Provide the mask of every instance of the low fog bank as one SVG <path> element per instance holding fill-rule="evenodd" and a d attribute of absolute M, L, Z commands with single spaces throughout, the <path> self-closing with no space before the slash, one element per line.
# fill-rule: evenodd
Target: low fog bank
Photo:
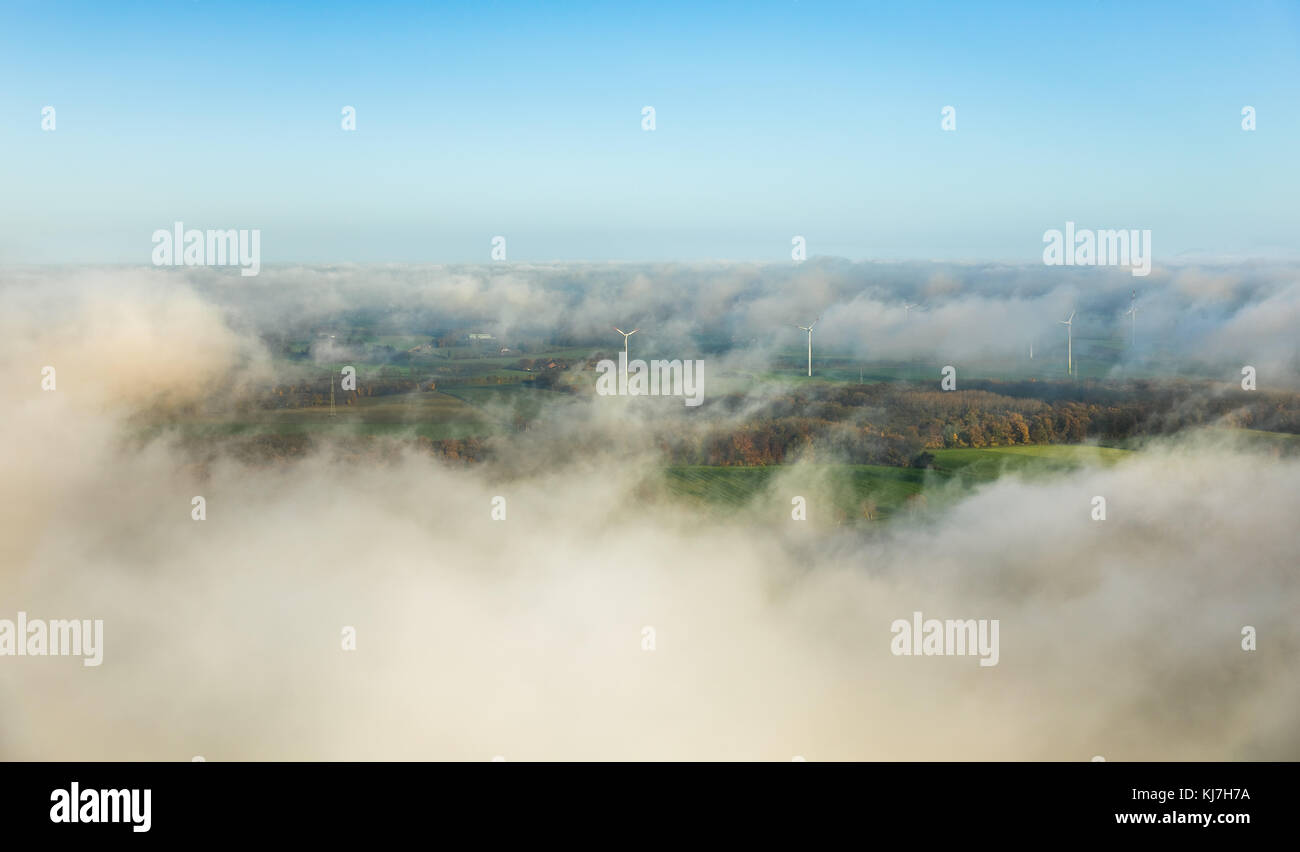
<path fill-rule="evenodd" d="M 723 516 L 645 489 L 659 456 L 651 444 L 582 442 L 518 477 L 502 466 L 451 467 L 412 452 L 391 463 L 354 464 L 324 451 L 298 463 L 257 469 L 223 457 L 201 469 L 166 436 L 142 445 L 126 438 L 141 407 L 185 404 L 211 383 L 247 381 L 265 366 L 254 337 L 223 322 L 223 312 L 185 290 L 147 287 L 105 299 L 52 304 L 36 295 L 0 316 L 0 355 L 23 381 L 0 425 L 5 444 L 0 618 L 103 618 L 103 665 L 85 668 L 77 658 L 0 657 L 0 759 L 491 759 L 968 759 L 1137 760 L 1300 759 L 1296 541 L 1300 461 L 1268 457 L 1205 434 L 1153 443 L 1124 462 L 1031 481 L 1003 478 L 944 510 L 899 519 L 871 533 L 825 527 L 813 496 L 804 523 L 790 518 L 790 496 L 817 493 L 812 468 L 789 467 L 754 506 Z M 890 624 L 920 610 L 926 618 L 1000 619 L 1000 662 L 981 668 L 976 657 L 893 656 Z M 40 391 L 35 379 L 42 363 L 61 365 L 57 391 Z M 1259 650 L 1241 650 L 1242 626 L 1257 628 Z M 207 520 L 191 520 L 193 496 L 206 498 Z M 1107 520 L 1091 519 L 1093 497 L 1107 498 Z M 341 650 L 343 627 L 356 628 L 356 651 Z M 493 497 L 505 497 L 506 520 L 492 520 Z"/>
<path fill-rule="evenodd" d="M 1262 371 L 1264 386 L 1295 387 L 1300 354 L 1292 329 L 1300 325 L 1300 264 L 1282 261 L 1158 265 L 1147 277 L 1133 277 L 1127 269 L 994 264 L 852 262 L 816 257 L 802 264 L 703 263 L 689 264 L 502 264 L 475 266 L 370 265 L 268 266 L 252 279 L 215 268 L 31 268 L 6 270 L 0 288 L 6 302 L 23 292 L 47 290 L 72 277 L 111 295 L 124 288 L 189 289 L 220 308 L 229 325 L 253 336 L 302 335 L 351 317 L 388 333 L 439 333 L 474 330 L 512 341 L 542 340 L 583 345 L 621 342 L 611 327 L 642 328 L 637 344 L 676 358 L 742 348 L 756 365 L 805 343 L 797 327 L 820 317 L 815 338 L 821 351 L 876 361 L 936 357 L 946 364 L 972 359 L 1024 359 L 1032 343 L 1040 358 L 1066 347 L 1062 320 L 1075 310 L 1076 355 L 1124 365 L 1158 363 L 1161 368 L 1234 376 L 1243 364 Z M 1095 351 L 1084 349 L 1086 340 L 1108 341 Z M 1138 310 L 1136 325 L 1126 313 L 1135 298 Z"/>

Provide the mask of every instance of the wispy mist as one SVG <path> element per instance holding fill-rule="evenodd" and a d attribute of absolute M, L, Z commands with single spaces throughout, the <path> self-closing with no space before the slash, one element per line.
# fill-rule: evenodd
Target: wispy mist
<path fill-rule="evenodd" d="M 354 269 L 326 275 L 315 297 L 307 272 L 272 272 L 228 307 L 214 302 L 246 282 L 202 281 L 193 290 L 170 275 L 87 271 L 39 290 L 4 288 L 0 352 L 18 381 L 5 419 L 1 600 L 41 616 L 105 620 L 104 665 L 91 669 L 67 659 L 0 659 L 0 755 L 8 759 L 490 759 L 926 759 L 1300 759 L 1294 708 L 1300 696 L 1294 526 L 1300 465 L 1200 436 L 1167 441 L 1117 464 L 1029 482 L 1006 477 L 951 505 L 865 532 L 819 523 L 815 468 L 788 467 L 762 499 L 728 513 L 704 512 L 653 487 L 660 455 L 639 421 L 592 402 L 521 438 L 520 455 L 549 454 L 549 464 L 451 467 L 404 449 L 396 462 L 353 462 L 323 450 L 298 463 L 258 469 L 226 457 L 200 466 L 172 436 L 128 441 L 142 411 L 185 404 L 217 386 L 239 387 L 266 369 L 255 326 L 341 311 L 362 279 Z M 819 308 L 853 276 L 831 266 L 804 293 L 783 287 L 807 274 L 741 269 L 612 272 L 607 290 L 571 271 L 395 270 L 377 275 L 371 300 L 396 311 L 464 311 L 486 303 L 502 329 L 556 323 L 585 334 L 629 311 L 692 313 L 672 300 L 695 298 L 701 328 L 716 322 L 734 332 Z M 965 298 L 959 279 L 919 275 L 908 284 L 886 285 L 884 273 L 827 317 L 828 337 L 852 340 L 850 316 L 869 316 L 895 298 L 934 298 L 930 322 L 958 329 L 957 314 L 1004 307 L 1003 324 L 1054 305 L 1065 293 L 1009 285 L 999 294 Z M 1000 618 L 1001 663 L 982 669 L 971 658 L 891 656 L 889 624 L 918 610 L 937 618 Z M 1296 289 L 1246 279 L 1215 286 L 1219 337 L 1231 340 L 1291 304 Z M 703 275 L 732 280 L 736 299 L 691 290 Z M 1171 275 L 1163 292 L 1168 299 L 1207 289 Z M 790 497 L 809 496 L 809 524 L 790 520 Z M 41 365 L 58 366 L 58 391 L 39 391 Z M 1242 626 L 1258 628 L 1259 651 L 1240 650 Z M 1089 518 L 1094 495 L 1108 498 L 1108 520 Z M 357 628 L 357 651 L 339 650 L 344 625 Z M 191 520 L 192 496 L 206 497 L 207 521 Z M 492 497 L 506 497 L 507 520 L 490 520 Z M 641 650 L 644 627 L 655 629 L 655 651 Z"/>

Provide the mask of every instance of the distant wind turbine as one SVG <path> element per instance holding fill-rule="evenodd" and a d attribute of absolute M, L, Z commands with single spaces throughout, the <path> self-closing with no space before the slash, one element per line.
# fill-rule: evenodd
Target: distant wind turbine
<path fill-rule="evenodd" d="M 628 338 L 639 331 L 639 328 L 635 329 L 630 332 L 624 332 L 620 329 L 614 326 L 614 330 L 624 336 L 625 342 L 625 359 L 628 353 Z"/>
<path fill-rule="evenodd" d="M 1076 312 L 1073 309 L 1066 321 L 1057 321 L 1067 326 L 1067 373 L 1073 376 L 1072 365 L 1072 320 Z"/>
<path fill-rule="evenodd" d="M 807 327 L 797 326 L 799 329 L 807 332 L 808 350 L 808 376 L 811 377 L 811 342 L 812 330 L 820 319 L 820 316 Z"/>
<path fill-rule="evenodd" d="M 639 328 L 634 329 L 630 332 L 623 332 L 620 328 L 614 327 L 616 331 L 624 336 L 625 346 L 624 373 L 626 373 L 628 358 L 628 338 L 639 330 Z"/>
<path fill-rule="evenodd" d="M 1136 301 L 1136 292 L 1133 291 L 1130 308 L 1126 313 L 1126 315 L 1131 315 L 1132 329 L 1132 344 L 1135 348 L 1136 342 L 1136 316 L 1137 312 Z"/>

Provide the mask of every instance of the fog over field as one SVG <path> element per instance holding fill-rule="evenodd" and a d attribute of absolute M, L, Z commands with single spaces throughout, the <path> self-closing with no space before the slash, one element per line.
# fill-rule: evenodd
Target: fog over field
<path fill-rule="evenodd" d="M 617 341 L 611 325 L 641 325 L 662 349 L 692 348 L 707 340 L 741 346 L 752 356 L 804 344 L 796 326 L 819 316 L 817 346 L 874 360 L 932 355 L 953 361 L 977 355 L 1021 356 L 1032 339 L 1042 352 L 1065 344 L 1059 321 L 1078 309 L 1074 335 L 1130 340 L 1131 326 L 1124 314 L 1134 296 L 1138 305 L 1137 346 L 1118 355 L 1123 360 L 1160 353 L 1186 369 L 1251 365 L 1271 375 L 1268 381 L 1296 388 L 1300 364 L 1300 263 L 1284 261 L 1157 266 L 1148 277 L 1133 277 L 1127 269 L 1021 266 L 986 263 L 859 263 L 818 257 L 802 265 L 735 263 L 653 264 L 501 264 L 493 266 L 342 265 L 307 267 L 266 267 L 257 278 L 242 278 L 214 268 L 151 269 L 89 268 L 56 271 L 34 266 L 8 272 L 5 299 L 23 298 L 22 289 L 48 290 L 69 283 L 113 302 L 118 287 L 192 290 L 223 309 L 233 326 L 255 333 L 329 322 L 343 312 L 363 308 L 378 320 L 410 325 L 433 319 L 449 325 L 468 324 L 502 338 L 543 335 Z"/>
<path fill-rule="evenodd" d="M 1121 462 L 1030 481 L 1005 476 L 940 510 L 905 516 L 870 534 L 819 522 L 815 468 L 784 465 L 766 500 L 726 513 L 706 513 L 645 486 L 662 461 L 652 436 L 659 414 L 628 399 L 571 396 L 490 464 L 454 466 L 396 444 L 393 460 L 360 463 L 323 443 L 298 463 L 254 466 L 226 456 L 200 465 L 171 431 L 141 440 L 140 425 L 226 389 L 232 398 L 269 380 L 272 360 L 258 336 L 280 324 L 311 324 L 353 307 L 479 322 L 501 335 L 539 330 L 595 337 L 619 321 L 653 325 L 659 346 L 695 344 L 714 333 L 742 339 L 726 357 L 737 364 L 787 340 L 747 340 L 821 313 L 824 344 L 880 358 L 1016 347 L 1029 327 L 1052 335 L 1067 310 L 1117 323 L 1137 285 L 1143 327 L 1167 351 L 1261 369 L 1261 383 L 1293 384 L 1300 281 L 1291 266 L 1157 268 L 1148 279 L 1057 271 L 1049 288 L 1031 268 L 820 263 L 797 269 L 748 265 L 266 268 L 255 282 L 207 270 L 185 275 L 119 268 L 10 271 L 0 289 L 0 361 L 14 380 L 0 430 L 3 440 L 0 617 L 103 618 L 104 664 L 85 668 L 77 658 L 8 658 L 0 669 L 0 759 L 490 759 L 847 759 L 1300 760 L 1300 620 L 1296 565 L 1300 459 L 1267 455 L 1208 431 L 1159 440 Z M 982 668 L 974 656 L 901 658 L 890 653 L 890 623 L 920 610 L 927 618 L 1000 619 L 1000 663 Z M 924 322 L 903 326 L 902 302 L 929 302 Z M 807 524 L 789 518 L 794 495 L 810 495 Z M 58 367 L 57 391 L 39 390 L 43 365 Z M 357 651 L 340 651 L 342 627 L 356 627 Z M 1244 625 L 1258 630 L 1259 650 L 1241 651 Z M 1104 524 L 1088 515 L 1096 494 L 1110 507 Z M 191 520 L 192 496 L 205 496 L 207 521 Z M 494 496 L 508 502 L 505 522 L 489 519 Z M 654 628 L 655 652 L 642 651 L 644 627 Z"/>

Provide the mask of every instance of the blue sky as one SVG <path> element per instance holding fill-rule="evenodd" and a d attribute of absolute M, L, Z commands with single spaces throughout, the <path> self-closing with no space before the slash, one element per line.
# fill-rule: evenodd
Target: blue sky
<path fill-rule="evenodd" d="M 493 235 L 506 235 L 510 260 L 788 260 L 792 235 L 806 236 L 809 254 L 868 259 L 1039 260 L 1043 232 L 1073 219 L 1082 228 L 1150 228 L 1157 263 L 1199 254 L 1247 256 L 1300 252 L 1300 3 L 903 4 L 847 3 L 311 3 L 313 4 L 3 2 L 0 16 L 0 263 L 149 262 L 151 232 L 182 219 L 191 228 L 261 228 L 263 262 L 487 262 Z M 357 131 L 339 128 L 343 105 L 357 108 Z M 944 105 L 957 108 L 957 131 L 939 128 Z M 1242 106 L 1256 107 L 1258 130 L 1241 130 Z M 57 130 L 41 131 L 41 108 L 56 107 Z M 656 108 L 657 130 L 641 130 L 641 108 Z"/>

